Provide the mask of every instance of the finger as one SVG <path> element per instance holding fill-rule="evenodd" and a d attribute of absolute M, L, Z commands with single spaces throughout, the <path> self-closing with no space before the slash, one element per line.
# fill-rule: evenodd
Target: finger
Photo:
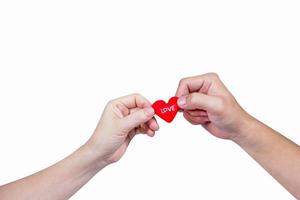
<path fill-rule="evenodd" d="M 198 125 L 199 124 L 203 125 L 211 121 L 207 118 L 209 117 L 194 117 L 188 114 L 189 113 L 184 113 L 184 118 L 192 124 L 194 125 Z"/>
<path fill-rule="evenodd" d="M 155 132 L 156 131 L 152 129 L 147 125 L 149 124 L 145 123 L 139 126 L 141 127 L 137 130 L 141 133 L 146 134 L 151 137 L 153 137 Z"/>
<path fill-rule="evenodd" d="M 121 119 L 120 120 L 120 124 L 122 131 L 127 132 L 128 132 L 134 128 L 135 128 L 148 121 L 154 116 L 154 109 L 151 107 L 146 108 L 142 109 L 130 114 L 127 116 Z"/>
<path fill-rule="evenodd" d="M 151 130 L 152 129 L 148 129 L 144 131 L 142 132 L 150 137 L 153 137 L 155 135 L 155 131 Z"/>
<path fill-rule="evenodd" d="M 151 107 L 151 104 L 146 98 L 139 94 L 132 94 L 130 95 L 124 96 L 114 100 L 116 102 L 120 102 L 124 105 L 129 109 L 138 107 L 139 108 Z"/>
<path fill-rule="evenodd" d="M 159 128 L 159 126 L 154 116 L 153 118 L 148 121 L 147 122 L 142 124 L 141 126 L 146 129 L 147 128 L 149 128 L 153 130 L 153 131 L 157 131 Z M 133 113 L 141 109 L 139 108 L 132 108 L 134 109 L 130 109 L 130 113 Z"/>
<path fill-rule="evenodd" d="M 196 91 L 200 89 L 203 84 L 204 80 L 204 79 L 198 76 L 196 77 L 189 77 L 185 78 L 180 81 L 176 92 L 176 96 L 178 97 L 189 94 L 190 93 L 194 91 Z"/>
<path fill-rule="evenodd" d="M 116 115 L 117 113 L 120 118 L 121 118 L 128 115 L 130 112 L 130 111 L 126 106 L 121 103 L 117 103 L 116 106 L 119 112 L 116 112 Z"/>
<path fill-rule="evenodd" d="M 151 137 L 153 137 L 155 133 L 155 131 L 151 130 L 149 127 L 145 126 L 139 126 L 141 127 L 137 128 L 137 133 L 135 134 L 145 134 Z"/>
<path fill-rule="evenodd" d="M 199 123 L 198 124 L 197 120 L 195 120 L 195 118 L 191 116 L 186 113 L 183 113 L 184 118 L 189 122 L 194 125 L 198 125 Z"/>
<path fill-rule="evenodd" d="M 153 118 L 148 121 L 147 124 L 148 126 L 151 130 L 155 131 L 159 130 L 159 126 L 154 116 Z"/>
<path fill-rule="evenodd" d="M 183 79 L 180 81 L 176 92 L 176 96 L 180 97 L 181 96 L 186 95 L 193 92 L 198 92 L 207 93 L 213 81 L 214 81 L 219 77 L 214 73 L 209 73 L 198 76 L 188 77 Z"/>
<path fill-rule="evenodd" d="M 219 97 L 206 95 L 201 93 L 196 92 L 185 96 L 180 97 L 177 102 L 179 107 L 185 110 L 192 110 L 199 109 L 211 112 L 216 113 L 223 110 L 224 104 L 223 100 Z"/>
<path fill-rule="evenodd" d="M 206 111 L 202 110 L 187 110 L 186 112 L 190 115 L 196 117 L 207 117 L 208 115 Z"/>
<path fill-rule="evenodd" d="M 146 134 L 150 137 L 154 137 L 155 133 L 156 132 L 150 129 L 149 128 L 146 132 Z"/>
<path fill-rule="evenodd" d="M 142 109 L 137 107 L 135 108 L 133 108 L 129 109 L 129 114 L 131 114 L 140 110 Z"/>

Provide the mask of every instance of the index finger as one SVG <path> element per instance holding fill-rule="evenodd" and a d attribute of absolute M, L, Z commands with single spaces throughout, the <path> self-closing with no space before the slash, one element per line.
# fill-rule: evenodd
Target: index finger
<path fill-rule="evenodd" d="M 204 79 L 200 76 L 194 76 L 192 77 L 188 77 L 180 80 L 176 93 L 177 98 L 178 97 L 190 94 L 190 93 L 198 91 L 202 86 L 204 81 Z"/>
<path fill-rule="evenodd" d="M 214 73 L 209 73 L 201 75 L 195 76 L 194 76 L 181 79 L 181 81 L 180 81 L 176 92 L 176 96 L 178 97 L 190 94 L 191 93 L 196 92 L 207 93 L 213 81 L 215 76 L 218 76 Z"/>
<path fill-rule="evenodd" d="M 133 94 L 121 97 L 115 100 L 114 101 L 122 103 L 125 106 L 129 109 L 136 108 L 142 108 L 151 107 L 151 103 L 144 97 L 142 95 L 135 93 L 137 94 Z"/>

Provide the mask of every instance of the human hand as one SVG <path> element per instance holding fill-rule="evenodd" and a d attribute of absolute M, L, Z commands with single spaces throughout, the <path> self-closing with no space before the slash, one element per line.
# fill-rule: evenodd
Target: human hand
<path fill-rule="evenodd" d="M 118 161 L 122 157 L 126 150 L 130 142 L 137 133 L 142 133 L 146 134 L 151 137 L 154 136 L 155 132 L 159 129 L 159 127 L 154 117 L 154 111 L 152 107 L 151 108 L 151 103 L 142 96 L 138 94 L 133 94 L 110 101 L 105 108 L 101 118 L 92 136 L 87 143 L 93 150 L 98 156 L 103 161 L 107 164 Z"/>
<path fill-rule="evenodd" d="M 239 135 L 245 123 L 250 117 L 241 107 L 237 102 L 233 96 L 224 85 L 219 78 L 217 74 L 213 73 L 209 73 L 203 75 L 185 78 L 180 81 L 176 94 L 179 97 L 178 104 L 181 109 L 186 120 L 193 124 L 200 124 L 214 136 L 224 139 L 233 139 Z"/>

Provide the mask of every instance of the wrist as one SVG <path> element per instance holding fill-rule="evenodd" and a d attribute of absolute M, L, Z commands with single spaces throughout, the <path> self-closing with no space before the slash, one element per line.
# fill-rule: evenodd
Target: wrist
<path fill-rule="evenodd" d="M 259 121 L 247 113 L 246 112 L 244 116 L 240 118 L 239 127 L 235 135 L 231 140 L 241 146 L 243 146 L 249 143 L 251 143 L 250 142 L 254 136 L 255 132 L 253 129 L 259 125 L 261 123 Z"/>
<path fill-rule="evenodd" d="M 104 156 L 95 149 L 93 144 L 89 143 L 91 142 L 89 141 L 82 146 L 81 146 L 79 150 L 82 151 L 88 164 L 91 168 L 92 169 L 99 171 L 100 170 L 107 166 L 108 164 L 109 163 L 105 162 Z"/>

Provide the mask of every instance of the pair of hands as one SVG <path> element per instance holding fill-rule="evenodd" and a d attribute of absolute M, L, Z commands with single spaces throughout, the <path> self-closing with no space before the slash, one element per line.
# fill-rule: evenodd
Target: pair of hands
<path fill-rule="evenodd" d="M 204 75 L 186 78 L 180 81 L 176 94 L 179 97 L 177 102 L 186 120 L 195 125 L 201 125 L 212 134 L 217 137 L 224 139 L 229 139 L 237 143 L 283 186 L 293 195 L 300 200 L 300 177 L 299 173 L 300 169 L 300 150 L 299 146 L 272 129 L 252 117 L 244 111 L 224 85 L 216 74 L 211 73 Z M 20 193 L 23 199 L 68 199 L 100 170 L 109 164 L 118 161 L 124 154 L 130 142 L 136 134 L 142 133 L 152 137 L 159 128 L 154 116 L 154 112 L 150 102 L 139 94 L 135 94 L 113 100 L 108 103 L 98 124 L 94 133 L 85 145 L 81 147 L 65 159 L 46 169 L 27 177 L 0 187 L 0 199 L 7 200 L 20 199 Z"/>
<path fill-rule="evenodd" d="M 241 107 L 219 78 L 217 74 L 213 73 L 209 73 L 203 75 L 185 78 L 180 81 L 178 87 L 176 94 L 179 98 L 177 102 L 183 113 L 184 118 L 192 124 L 197 125 L 201 125 L 214 136 L 224 139 L 229 139 L 233 140 L 242 134 L 243 126 L 250 117 Z M 110 101 L 106 106 L 94 133 L 87 143 L 100 160 L 108 164 L 118 161 L 124 154 L 130 142 L 136 134 L 141 133 L 152 137 L 159 128 L 159 126 L 154 117 L 154 111 L 149 101 L 139 94 L 133 94 Z"/>

